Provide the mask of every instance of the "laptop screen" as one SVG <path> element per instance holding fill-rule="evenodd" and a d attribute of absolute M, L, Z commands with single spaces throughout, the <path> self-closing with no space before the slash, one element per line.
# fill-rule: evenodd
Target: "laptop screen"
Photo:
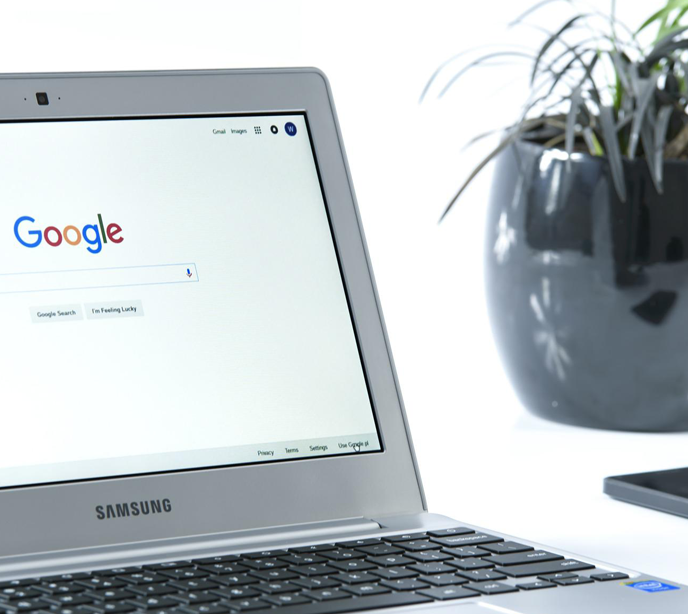
<path fill-rule="evenodd" d="M 1 413 L 0 488 L 382 451 L 382 447 L 347 298 L 305 114 L 253 115 L 7 122 L 0 124 L 0 401 Z"/>

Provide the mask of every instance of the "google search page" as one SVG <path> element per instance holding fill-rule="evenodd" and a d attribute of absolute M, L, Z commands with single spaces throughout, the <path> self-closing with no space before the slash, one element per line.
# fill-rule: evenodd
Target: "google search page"
<path fill-rule="evenodd" d="M 381 448 L 304 115 L 277 115 L 0 123 L 0 435 L 0 487 L 373 451 Z"/>

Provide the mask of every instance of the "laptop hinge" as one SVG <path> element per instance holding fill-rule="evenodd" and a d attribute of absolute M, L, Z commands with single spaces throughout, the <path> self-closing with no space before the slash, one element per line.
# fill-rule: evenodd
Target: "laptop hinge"
<path fill-rule="evenodd" d="M 350 518 L 340 520 L 298 524 L 179 538 L 172 538 L 133 543 L 4 557 L 0 557 L 0 579 L 52 574 L 83 570 L 126 566 L 170 560 L 197 558 L 237 552 L 246 552 L 346 539 L 347 536 L 362 535 L 381 530 L 379 523 L 363 518 Z"/>

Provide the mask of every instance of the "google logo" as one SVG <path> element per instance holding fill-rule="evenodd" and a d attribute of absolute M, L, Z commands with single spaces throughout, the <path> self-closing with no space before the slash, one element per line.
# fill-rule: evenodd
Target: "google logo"
<path fill-rule="evenodd" d="M 73 225 L 67 225 L 60 231 L 56 226 L 48 226 L 43 231 L 35 229 L 27 229 L 21 226 L 27 223 L 35 224 L 35 219 L 29 216 L 24 216 L 17 219 L 14 225 L 14 234 L 18 242 L 25 247 L 32 248 L 38 247 L 43 241 L 53 247 L 59 246 L 64 242 L 73 246 L 79 245 L 83 241 L 88 244 L 87 250 L 94 255 L 102 251 L 103 244 L 110 242 L 118 244 L 123 241 L 125 237 L 118 236 L 123 230 L 117 223 L 112 223 L 105 226 L 101 214 L 97 214 L 98 224 L 85 224 L 81 230 Z M 22 232 L 26 232 L 23 239 Z"/>

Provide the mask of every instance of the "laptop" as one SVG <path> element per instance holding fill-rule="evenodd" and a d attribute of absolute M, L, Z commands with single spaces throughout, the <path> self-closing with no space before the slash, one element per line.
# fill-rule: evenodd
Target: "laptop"
<path fill-rule="evenodd" d="M 49 614 L 326 614 L 367 611 L 439 611 L 556 614 L 587 612 L 687 612 L 688 587 L 628 569 L 474 526 L 428 511 L 381 314 L 330 89 L 324 74 L 314 69 L 2 75 L 0 81 L 0 356 L 2 424 L 0 439 L 0 614 L 31 612 Z"/>

